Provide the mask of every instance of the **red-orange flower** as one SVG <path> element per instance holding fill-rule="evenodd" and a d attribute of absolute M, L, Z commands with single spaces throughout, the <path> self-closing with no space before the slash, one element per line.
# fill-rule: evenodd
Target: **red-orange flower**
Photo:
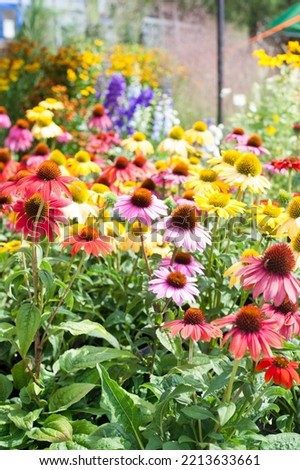
<path fill-rule="evenodd" d="M 282 385 L 286 388 L 290 389 L 293 385 L 293 381 L 298 384 L 300 383 L 300 378 L 298 374 L 295 369 L 297 369 L 299 364 L 293 361 L 289 361 L 286 357 L 282 356 L 278 356 L 272 357 L 263 358 L 256 366 L 255 370 L 258 371 L 266 370 L 265 375 L 265 381 L 268 382 L 272 379 L 275 385 Z"/>
<path fill-rule="evenodd" d="M 105 236 L 100 236 L 97 230 L 93 227 L 85 226 L 76 233 L 66 239 L 63 243 L 63 247 L 70 245 L 72 245 L 71 253 L 73 257 L 78 251 L 83 250 L 88 254 L 92 254 L 95 256 L 99 256 L 100 254 L 104 256 L 112 252 L 111 237 Z"/>

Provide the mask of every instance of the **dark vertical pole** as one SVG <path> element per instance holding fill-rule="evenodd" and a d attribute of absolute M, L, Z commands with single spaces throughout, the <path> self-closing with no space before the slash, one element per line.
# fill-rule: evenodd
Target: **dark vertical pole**
<path fill-rule="evenodd" d="M 223 113 L 222 98 L 221 94 L 223 87 L 223 57 L 224 35 L 224 21 L 225 23 L 224 14 L 224 0 L 218 0 L 217 5 L 217 78 L 218 76 L 217 83 L 217 124 L 223 123 Z"/>

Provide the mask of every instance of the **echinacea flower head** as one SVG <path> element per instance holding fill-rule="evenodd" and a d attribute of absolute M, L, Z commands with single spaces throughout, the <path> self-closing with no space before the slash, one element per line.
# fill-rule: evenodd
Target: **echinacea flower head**
<path fill-rule="evenodd" d="M 45 200 L 49 199 L 51 192 L 54 192 L 57 196 L 61 196 L 64 193 L 70 197 L 72 196 L 67 186 L 70 183 L 76 178 L 68 176 L 62 176 L 61 171 L 57 164 L 54 161 L 48 160 L 39 165 L 35 172 L 36 173 L 26 176 L 18 180 L 17 186 L 18 192 L 27 189 L 32 193 L 40 192 Z"/>
<path fill-rule="evenodd" d="M 34 139 L 33 135 L 29 129 L 29 123 L 23 119 L 19 119 L 13 127 L 11 128 L 7 137 L 5 140 L 5 146 L 10 150 L 14 152 L 26 152 L 31 146 Z"/>
<path fill-rule="evenodd" d="M 181 247 L 192 253 L 197 250 L 204 251 L 207 245 L 211 245 L 211 240 L 207 231 L 198 223 L 195 207 L 189 204 L 182 204 L 175 208 L 170 216 L 165 219 L 158 227 L 166 229 L 163 236 L 163 240 L 173 244 L 177 247 Z"/>
<path fill-rule="evenodd" d="M 223 345 L 230 339 L 229 350 L 237 360 L 243 358 L 248 350 L 253 360 L 257 361 L 261 355 L 268 356 L 272 356 L 272 352 L 271 347 L 279 348 L 282 347 L 282 339 L 277 330 L 277 322 L 273 319 L 264 319 L 262 312 L 256 305 L 247 305 L 234 314 L 213 321 L 212 323 L 220 327 L 232 326 L 232 329 L 225 334 L 223 340 Z"/>
<path fill-rule="evenodd" d="M 169 268 L 169 267 L 173 267 L 177 271 L 179 271 L 188 276 L 202 275 L 204 268 L 201 263 L 195 260 L 195 259 L 189 252 L 178 251 L 175 255 L 172 264 L 172 258 L 169 257 L 162 259 L 161 266 Z"/>
<path fill-rule="evenodd" d="M 238 143 L 239 144 L 243 144 L 248 141 L 249 136 L 247 136 L 243 128 L 240 128 L 236 127 L 225 137 L 225 141 L 233 141 Z"/>
<path fill-rule="evenodd" d="M 99 173 L 100 169 L 96 162 L 91 161 L 91 156 L 88 152 L 84 150 L 80 150 L 75 154 L 74 158 L 69 158 L 66 163 L 66 167 L 73 176 L 85 176 L 91 173 Z"/>
<path fill-rule="evenodd" d="M 206 123 L 202 121 L 197 121 L 193 124 L 192 129 L 187 130 L 184 135 L 186 140 L 190 143 L 188 144 L 194 145 L 196 144 L 202 146 L 210 146 L 214 145 L 214 138 L 213 134 L 209 131 Z"/>
<path fill-rule="evenodd" d="M 192 175 L 189 180 L 185 185 L 185 189 L 193 189 L 196 193 L 199 192 L 199 193 L 211 191 L 218 191 L 227 193 L 229 189 L 228 184 L 219 178 L 218 173 L 212 169 L 206 168 L 196 168 L 195 170 L 191 170 Z"/>
<path fill-rule="evenodd" d="M 93 109 L 92 111 L 92 115 L 89 120 L 88 123 L 88 127 L 92 129 L 105 130 L 109 129 L 112 125 L 112 121 L 111 120 L 107 114 L 105 109 L 103 105 L 99 104 L 96 104 Z"/>
<path fill-rule="evenodd" d="M 44 100 L 40 102 L 39 102 L 38 106 L 44 107 L 45 109 L 54 110 L 60 110 L 64 109 L 64 106 L 62 102 L 57 100 L 57 99 L 50 97 L 49 97 Z"/>
<path fill-rule="evenodd" d="M 185 162 L 181 161 L 174 166 L 175 167 L 168 172 L 167 172 L 164 178 L 166 182 L 176 186 L 186 182 L 188 178 L 189 174 L 189 165 Z"/>
<path fill-rule="evenodd" d="M 112 251 L 111 237 L 105 236 L 100 236 L 97 230 L 91 226 L 86 225 L 73 232 L 62 244 L 63 248 L 67 246 L 72 245 L 71 253 L 74 257 L 77 252 L 83 250 L 88 254 L 92 254 L 97 257 L 101 255 L 104 256 L 111 253 Z"/>
<path fill-rule="evenodd" d="M 294 170 L 295 172 L 299 172 L 300 170 L 300 158 L 296 157 L 287 157 L 281 160 L 273 160 L 270 162 L 274 168 L 275 169 L 279 171 L 277 172 L 282 172 L 282 170 Z"/>
<path fill-rule="evenodd" d="M 273 302 L 275 306 L 280 305 L 287 296 L 292 302 L 296 302 L 300 293 L 300 283 L 293 273 L 296 264 L 294 255 L 291 249 L 287 244 L 279 243 L 268 248 L 261 257 L 246 257 L 240 261 L 248 263 L 238 271 L 237 275 L 241 277 L 241 284 L 246 290 L 253 289 L 253 298 L 257 298 L 261 293 L 266 302 Z"/>
<path fill-rule="evenodd" d="M 77 219 L 79 224 L 85 224 L 88 218 L 91 216 L 98 217 L 99 210 L 97 206 L 89 203 L 89 199 L 90 195 L 86 185 L 83 181 L 79 181 L 74 181 L 69 185 L 69 189 L 72 196 L 72 201 L 69 205 L 65 207 L 63 211 L 66 217 L 74 219 Z"/>
<path fill-rule="evenodd" d="M 239 143 L 236 148 L 239 150 L 252 153 L 259 156 L 263 154 L 271 155 L 270 154 L 270 153 L 267 149 L 263 147 L 263 143 L 261 138 L 256 134 L 254 134 L 249 137 L 248 137 L 247 141 L 243 143 Z"/>
<path fill-rule="evenodd" d="M 120 156 L 115 159 L 113 164 L 108 166 L 102 173 L 101 177 L 106 178 L 109 182 L 109 186 L 116 181 L 120 182 L 124 182 L 130 180 L 134 180 L 136 173 L 136 167 L 124 156 Z"/>
<path fill-rule="evenodd" d="M 135 253 L 139 252 L 142 248 L 141 235 L 143 238 L 143 242 L 144 246 L 147 256 L 151 256 L 152 252 L 151 231 L 151 227 L 141 224 L 136 220 L 130 227 L 127 233 L 122 234 L 122 241 L 118 241 L 118 246 L 122 251 L 126 251 L 130 250 Z"/>
<path fill-rule="evenodd" d="M 276 306 L 272 304 L 264 304 L 262 307 L 262 313 L 267 317 L 275 319 L 280 327 L 279 332 L 286 340 L 290 340 L 293 336 L 298 336 L 300 332 L 300 312 L 298 302 L 293 303 L 287 298 L 280 304 L 281 305 Z"/>
<path fill-rule="evenodd" d="M 24 236 L 30 236 L 32 240 L 36 242 L 46 235 L 50 241 L 54 241 L 54 234 L 59 235 L 59 229 L 58 222 L 65 224 L 68 222 L 62 210 L 65 207 L 70 203 L 67 199 L 61 199 L 52 194 L 46 200 L 41 193 L 28 194 L 25 193 L 24 198 L 16 202 L 13 207 L 14 212 L 17 214 L 15 224 L 15 231 L 24 233 Z"/>
<path fill-rule="evenodd" d="M 300 229 L 300 196 L 294 196 L 290 202 L 286 210 L 286 214 L 285 219 L 278 229 L 277 234 L 280 235 L 287 233 L 290 238 L 294 238 L 297 234 Z"/>
<path fill-rule="evenodd" d="M 122 141 L 122 145 L 124 149 L 130 152 L 137 153 L 142 153 L 145 155 L 150 155 L 154 153 L 154 150 L 152 144 L 146 138 L 145 134 L 141 132 L 135 132 L 132 136 Z"/>
<path fill-rule="evenodd" d="M 0 128 L 6 129 L 11 127 L 11 121 L 7 113 L 6 107 L 0 106 Z"/>
<path fill-rule="evenodd" d="M 163 267 L 154 271 L 154 279 L 149 281 L 149 290 L 155 294 L 157 299 L 166 298 L 172 298 L 176 304 L 180 306 L 184 303 L 192 304 L 195 300 L 195 296 L 199 296 L 199 291 L 196 285 L 196 278 L 184 275 L 182 272 L 173 270 Z"/>
<path fill-rule="evenodd" d="M 174 126 L 170 131 L 168 137 L 161 142 L 157 148 L 158 152 L 164 152 L 168 153 L 172 155 L 179 155 L 184 158 L 187 158 L 188 154 L 188 151 L 193 152 L 193 147 L 185 140 L 184 135 L 184 129 L 179 126 Z"/>
<path fill-rule="evenodd" d="M 121 217 L 131 222 L 137 219 L 143 224 L 148 226 L 151 225 L 152 221 L 162 216 L 167 216 L 167 207 L 164 202 L 159 199 L 146 188 L 139 188 L 134 191 L 132 195 L 124 195 L 119 197 L 115 206 L 115 208 Z"/>
<path fill-rule="evenodd" d="M 228 165 L 233 167 L 238 158 L 242 156 L 243 155 L 240 151 L 233 149 L 229 149 L 227 150 L 221 151 L 221 155 L 219 156 L 212 156 L 214 157 L 208 159 L 207 161 L 210 166 L 213 167 L 214 171 L 221 171 L 225 166 L 225 169 Z"/>
<path fill-rule="evenodd" d="M 219 174 L 222 179 L 231 186 L 239 187 L 243 191 L 248 190 L 256 194 L 264 193 L 266 190 L 270 188 L 270 182 L 265 177 L 261 175 L 262 167 L 260 162 L 257 156 L 251 153 L 246 153 L 236 160 L 234 166 L 223 167 Z"/>
<path fill-rule="evenodd" d="M 300 266 L 300 229 L 295 236 L 291 239 L 290 246 L 292 250 L 295 257 L 296 263 L 296 268 L 299 268 Z"/>
<path fill-rule="evenodd" d="M 0 245 L 0 253 L 5 253 L 7 252 L 11 254 L 20 249 L 22 245 L 22 242 L 19 240 L 12 240 L 10 241 L 5 243 L 1 242 Z"/>
<path fill-rule="evenodd" d="M 205 316 L 201 309 L 195 308 L 190 307 L 186 310 L 182 319 L 180 320 L 176 320 L 166 323 L 162 327 L 162 329 L 169 329 L 171 336 L 175 336 L 179 333 L 183 339 L 189 338 L 190 337 L 193 341 L 197 341 L 201 340 L 207 342 L 211 341 L 212 338 L 222 337 L 222 333 L 219 328 L 211 324 L 206 322 Z"/>
<path fill-rule="evenodd" d="M 266 370 L 264 378 L 266 382 L 273 380 L 275 385 L 281 385 L 288 389 L 292 388 L 294 382 L 299 385 L 300 379 L 299 375 L 296 370 L 300 365 L 296 362 L 290 360 L 283 356 L 276 356 L 274 357 L 263 358 L 257 365 L 255 369 L 258 372 Z"/>
<path fill-rule="evenodd" d="M 281 207 L 275 202 L 271 200 L 261 201 L 259 205 L 253 206 L 252 217 L 256 220 L 258 228 L 262 233 L 266 233 L 270 236 L 273 235 L 275 236 L 278 228 L 283 222 L 285 219 L 285 208 Z"/>
<path fill-rule="evenodd" d="M 258 257 L 260 256 L 258 252 L 256 250 L 252 249 L 246 249 L 242 254 L 239 260 L 236 262 L 225 271 L 223 275 L 225 277 L 230 276 L 230 280 L 229 285 L 230 288 L 234 286 L 236 284 L 240 284 L 240 276 L 237 276 L 237 273 L 246 263 L 242 261 L 242 259 L 250 257 Z"/>
<path fill-rule="evenodd" d="M 211 192 L 213 193 L 202 194 L 204 195 L 195 196 L 195 200 L 197 207 L 203 211 L 206 211 L 210 213 L 215 213 L 218 217 L 222 218 L 227 219 L 231 216 L 235 216 L 239 213 L 243 213 L 246 205 L 243 203 L 232 198 L 232 196 L 230 193 L 226 194 L 219 192 Z"/>

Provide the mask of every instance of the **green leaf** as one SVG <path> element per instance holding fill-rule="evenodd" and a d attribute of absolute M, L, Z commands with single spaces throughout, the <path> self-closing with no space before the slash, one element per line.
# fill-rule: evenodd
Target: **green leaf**
<path fill-rule="evenodd" d="M 27 432 L 28 437 L 35 440 L 40 441 L 45 441 L 53 443 L 68 441 L 72 439 L 72 427 L 70 423 L 66 417 L 59 415 L 54 414 L 47 418 L 43 424 L 43 427 L 39 428 L 33 428 L 31 431 Z"/>
<path fill-rule="evenodd" d="M 49 411 L 59 411 L 64 410 L 68 408 L 75 403 L 79 401 L 89 393 L 95 386 L 94 384 L 80 383 L 75 383 L 59 389 L 50 397 L 49 402 Z"/>
<path fill-rule="evenodd" d="M 183 353 L 181 342 L 179 338 L 179 336 L 175 338 L 172 338 L 170 334 L 167 333 L 167 332 L 157 328 L 156 335 L 160 343 L 177 358 L 178 358 L 182 357 Z"/>
<path fill-rule="evenodd" d="M 69 332 L 71 335 L 76 336 L 84 334 L 92 337 L 101 338 L 108 342 L 114 347 L 118 348 L 119 344 L 117 340 L 114 336 L 107 332 L 107 331 L 103 326 L 98 323 L 87 320 L 82 320 L 84 321 L 76 322 L 70 321 L 64 322 L 59 325 L 59 329 Z"/>
<path fill-rule="evenodd" d="M 13 383 L 15 388 L 19 390 L 27 386 L 30 380 L 30 376 L 23 361 L 19 361 L 21 362 L 16 363 L 11 370 L 11 371 L 13 378 Z M 29 359 L 26 359 L 26 363 L 29 364 Z"/>
<path fill-rule="evenodd" d="M 68 373 L 73 373 L 79 370 L 96 367 L 97 364 L 107 361 L 118 359 L 124 360 L 127 359 L 137 359 L 134 355 L 128 351 L 126 351 L 110 348 L 90 346 L 83 346 L 82 348 L 76 349 L 71 349 L 65 352 L 54 365 L 53 369 L 56 374 L 60 369 Z"/>
<path fill-rule="evenodd" d="M 262 449 L 269 450 L 300 450 L 300 434 L 287 432 L 283 433 L 265 436 L 268 442 L 262 444 Z"/>
<path fill-rule="evenodd" d="M 207 419 L 211 419 L 215 420 L 215 418 L 213 414 L 206 408 L 194 405 L 182 409 L 182 411 L 186 416 L 187 416 L 194 419 L 201 420 Z"/>
<path fill-rule="evenodd" d="M 20 349 L 23 355 L 27 355 L 26 354 L 29 348 L 33 341 L 35 334 L 38 329 L 40 325 L 40 320 L 41 316 L 39 310 L 33 305 L 28 303 L 21 306 L 17 314 L 16 321 L 16 331 L 20 346 Z"/>
<path fill-rule="evenodd" d="M 1 374 L 0 375 L 0 401 L 5 401 L 10 395 L 13 389 L 13 385 L 12 383 L 5 375 Z"/>
<path fill-rule="evenodd" d="M 125 431 L 131 438 L 135 448 L 144 449 L 140 434 L 139 427 L 142 417 L 140 411 L 126 391 L 119 386 L 115 381 L 111 379 L 105 369 L 101 365 L 97 366 L 102 384 L 102 393 L 101 404 L 106 410 L 111 423 L 117 423 L 121 424 Z"/>
<path fill-rule="evenodd" d="M 16 427 L 25 431 L 29 431 L 32 427 L 35 420 L 36 421 L 37 420 L 42 410 L 43 409 L 37 409 L 33 411 L 28 413 L 26 411 L 22 410 L 17 410 L 13 411 L 8 414 L 9 419 L 14 423 Z"/>
<path fill-rule="evenodd" d="M 231 418 L 234 414 L 236 409 L 236 405 L 235 404 L 231 402 L 232 403 L 224 404 L 217 409 L 217 410 L 219 417 L 219 421 L 221 426 L 225 425 Z"/>
<path fill-rule="evenodd" d="M 0 325 L 0 342 L 7 341 L 9 341 L 12 336 L 13 336 L 15 332 L 15 328 L 12 324 L 4 322 L 1 322 Z"/>

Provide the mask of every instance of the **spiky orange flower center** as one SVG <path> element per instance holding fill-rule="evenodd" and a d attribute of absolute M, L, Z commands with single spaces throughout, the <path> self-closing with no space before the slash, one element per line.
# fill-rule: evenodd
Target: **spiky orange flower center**
<path fill-rule="evenodd" d="M 205 323 L 205 317 L 203 313 L 200 309 L 196 308 L 190 308 L 186 310 L 184 315 L 183 320 L 185 324 L 196 325 Z"/>
<path fill-rule="evenodd" d="M 177 289 L 179 289 L 183 288 L 186 284 L 186 280 L 187 280 L 185 275 L 177 271 L 173 272 L 171 272 L 168 276 L 166 280 L 169 285 Z"/>
<path fill-rule="evenodd" d="M 5 107 L 4 106 L 0 106 L 0 114 L 7 114 L 7 111 Z"/>
<path fill-rule="evenodd" d="M 186 200 L 194 201 L 194 198 L 195 194 L 193 190 L 188 190 L 184 192 L 182 196 L 183 199 L 188 199 Z"/>
<path fill-rule="evenodd" d="M 200 171 L 200 175 L 199 176 L 201 181 L 208 182 L 214 182 L 218 179 L 218 175 L 217 174 L 214 170 L 208 169 L 204 169 Z"/>
<path fill-rule="evenodd" d="M 138 142 L 143 141 L 147 140 L 146 139 L 146 137 L 144 133 L 140 132 L 135 132 L 132 137 L 133 139 L 134 140 Z"/>
<path fill-rule="evenodd" d="M 300 217 L 300 196 L 295 196 L 291 201 L 287 209 L 287 211 L 290 217 L 294 219 L 296 219 Z"/>
<path fill-rule="evenodd" d="M 43 180 L 48 181 L 56 179 L 60 176 L 61 176 L 61 172 L 57 164 L 53 161 L 48 160 L 42 163 L 41 164 L 38 168 L 36 173 L 39 178 Z"/>
<path fill-rule="evenodd" d="M 129 160 L 125 157 L 123 156 L 121 156 L 117 158 L 115 162 L 115 167 L 118 169 L 123 169 L 127 168 L 128 164 L 129 164 Z"/>
<path fill-rule="evenodd" d="M 195 228 L 196 224 L 196 212 L 194 207 L 190 205 L 184 204 L 179 206 L 172 212 L 171 219 L 172 225 L 178 228 L 184 229 L 187 230 L 192 230 Z"/>
<path fill-rule="evenodd" d="M 288 314 L 289 313 L 295 313 L 298 309 L 298 305 L 297 301 L 296 303 L 291 302 L 289 299 L 285 299 L 282 303 L 281 305 L 274 307 L 275 310 L 280 313 L 284 315 Z"/>
<path fill-rule="evenodd" d="M 183 139 L 184 133 L 184 131 L 182 127 L 178 126 L 174 126 L 169 133 L 169 137 L 176 140 L 179 140 Z"/>
<path fill-rule="evenodd" d="M 174 262 L 180 264 L 184 265 L 188 265 L 190 264 L 192 260 L 192 256 L 189 253 L 185 252 L 177 252 L 174 258 Z"/>
<path fill-rule="evenodd" d="M 262 146 L 262 141 L 260 137 L 256 134 L 252 134 L 247 141 L 247 145 L 250 146 L 255 147 L 257 148 Z"/>
<path fill-rule="evenodd" d="M 91 241 L 96 240 L 99 236 L 98 231 L 94 228 L 86 226 L 80 230 L 78 235 L 79 235 L 80 238 L 85 240 L 87 241 Z"/>
<path fill-rule="evenodd" d="M 294 251 L 298 253 L 300 253 L 300 231 L 299 231 L 296 236 L 292 239 L 291 245 L 293 250 Z"/>
<path fill-rule="evenodd" d="M 141 188 L 143 188 L 147 189 L 151 191 L 155 190 L 156 185 L 155 185 L 154 181 L 150 178 L 148 178 L 144 180 L 141 185 Z"/>
<path fill-rule="evenodd" d="M 232 132 L 232 134 L 239 135 L 244 135 L 245 133 L 245 131 L 241 128 L 237 128 L 239 127 L 235 128 L 234 128 Z"/>
<path fill-rule="evenodd" d="M 249 153 L 244 155 L 237 159 L 235 166 L 238 172 L 243 175 L 249 176 L 249 175 L 253 177 L 258 175 L 261 174 L 262 169 L 261 164 L 257 156 L 254 155 Z"/>
<path fill-rule="evenodd" d="M 25 213 L 29 218 L 33 218 L 35 219 L 39 214 L 39 219 L 43 219 L 44 218 L 48 215 L 49 211 L 49 204 L 43 200 L 40 194 L 36 193 L 24 202 L 24 207 Z"/>
<path fill-rule="evenodd" d="M 104 105 L 98 104 L 94 106 L 92 114 L 93 114 L 93 117 L 101 117 L 105 114 L 105 110 L 103 106 Z"/>
<path fill-rule="evenodd" d="M 263 317 L 261 312 L 259 308 L 253 305 L 243 307 L 237 314 L 236 317 L 236 326 L 242 331 L 246 333 L 256 333 L 261 329 L 262 325 Z"/>
<path fill-rule="evenodd" d="M 142 168 L 147 161 L 145 157 L 141 155 L 137 156 L 133 161 L 133 164 L 139 168 Z"/>
<path fill-rule="evenodd" d="M 202 121 L 198 121 L 193 124 L 193 129 L 199 132 L 203 132 L 207 130 L 207 124 L 204 122 Z"/>
<path fill-rule="evenodd" d="M 6 204 L 11 204 L 12 200 L 11 196 L 9 195 L 4 195 L 0 194 L 0 206 Z"/>
<path fill-rule="evenodd" d="M 15 125 L 19 128 L 22 129 L 29 129 L 29 124 L 26 120 L 22 119 L 18 119 Z"/>
<path fill-rule="evenodd" d="M 110 186 L 110 182 L 109 181 L 106 177 L 100 176 L 96 181 L 96 183 L 102 184 L 108 187 Z"/>
<path fill-rule="evenodd" d="M 182 162 L 180 163 L 179 163 L 173 168 L 172 173 L 176 175 L 187 176 L 188 176 L 189 168 L 189 167 L 186 163 Z"/>
<path fill-rule="evenodd" d="M 0 162 L 4 163 L 4 164 L 9 162 L 11 159 L 11 155 L 9 150 L 5 148 L 0 148 Z"/>
<path fill-rule="evenodd" d="M 262 259 L 263 265 L 268 271 L 274 274 L 281 275 L 286 275 L 290 273 L 294 269 L 295 265 L 295 258 L 293 253 L 291 249 L 288 245 L 283 243 L 279 243 L 270 247 L 266 250 Z"/>
<path fill-rule="evenodd" d="M 142 208 L 146 208 L 150 206 L 152 201 L 152 195 L 150 191 L 148 189 L 144 188 L 138 188 L 140 189 L 136 189 L 131 197 L 131 203 L 135 206 Z"/>
<path fill-rule="evenodd" d="M 289 365 L 290 361 L 286 358 L 283 356 L 276 356 L 274 359 L 274 364 L 276 367 L 283 368 L 287 368 Z"/>
<path fill-rule="evenodd" d="M 49 154 L 50 153 L 50 149 L 49 148 L 46 144 L 42 143 L 40 143 L 36 145 L 33 151 L 34 156 L 35 155 L 44 156 Z"/>

